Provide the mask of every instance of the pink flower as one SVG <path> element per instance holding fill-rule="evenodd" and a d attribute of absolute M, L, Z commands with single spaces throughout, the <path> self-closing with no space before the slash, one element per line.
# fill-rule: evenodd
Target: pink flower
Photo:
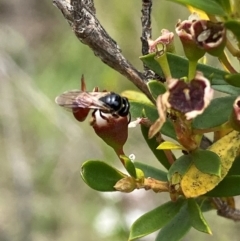
<path fill-rule="evenodd" d="M 185 114 L 187 120 L 193 119 L 198 115 L 202 114 L 210 102 L 213 97 L 213 90 L 210 85 L 209 81 L 205 78 L 201 72 L 197 72 L 195 78 L 188 83 L 184 82 L 185 81 L 177 80 L 173 79 L 169 86 L 169 90 L 167 94 L 168 96 L 168 102 L 172 109 L 173 109 Z"/>
<path fill-rule="evenodd" d="M 222 52 L 225 46 L 226 42 L 226 28 L 225 28 L 223 23 L 219 22 L 216 23 L 211 21 L 203 20 L 198 20 L 193 23 L 191 27 L 191 33 L 198 46 L 206 51 L 210 54 L 215 56 L 219 56 Z"/>
<path fill-rule="evenodd" d="M 158 96 L 157 101 L 157 106 L 159 117 L 156 121 L 151 127 L 149 131 L 149 138 L 153 137 L 161 128 L 166 120 L 167 110 L 174 111 L 185 115 L 185 119 L 188 121 L 203 113 L 209 104 L 213 97 L 213 89 L 211 88 L 209 80 L 205 78 L 201 72 L 197 72 L 194 79 L 189 82 L 186 82 L 180 79 L 169 79 L 168 84 L 168 90 L 162 95 Z"/>
<path fill-rule="evenodd" d="M 230 116 L 229 122 L 232 128 L 238 131 L 240 131 L 240 97 L 237 97 L 233 104 L 233 108 L 232 112 Z"/>
<path fill-rule="evenodd" d="M 188 20 L 183 21 L 179 20 L 176 26 L 176 32 L 180 39 L 182 43 L 186 57 L 190 60 L 197 60 L 201 58 L 207 52 L 212 55 L 219 56 L 222 52 L 225 46 L 226 42 L 226 29 L 223 23 L 219 22 L 217 23 L 207 20 L 201 20 L 196 17 L 196 15 L 192 15 Z"/>
<path fill-rule="evenodd" d="M 179 20 L 177 24 L 175 29 L 177 34 L 179 37 L 182 43 L 186 57 L 190 60 L 197 60 L 204 56 L 205 52 L 205 51 L 198 46 L 191 31 L 192 26 L 197 20 L 197 19 L 196 15 L 191 15 L 188 20 L 184 20 L 184 21 Z"/>

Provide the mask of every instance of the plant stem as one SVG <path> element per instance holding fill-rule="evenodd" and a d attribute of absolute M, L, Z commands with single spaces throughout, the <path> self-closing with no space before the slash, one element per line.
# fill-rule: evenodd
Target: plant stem
<path fill-rule="evenodd" d="M 225 52 L 224 51 L 220 57 L 219 55 L 219 60 L 224 67 L 231 73 L 238 73 L 231 64 L 228 59 Z"/>
<path fill-rule="evenodd" d="M 158 44 L 157 47 L 158 50 L 155 57 L 153 58 L 157 61 L 161 68 L 163 72 L 164 76 L 166 78 L 166 82 L 167 81 L 172 78 L 171 72 L 168 61 L 166 52 L 165 47 L 166 46 L 162 44 Z"/>
<path fill-rule="evenodd" d="M 188 76 L 187 82 L 190 82 L 193 78 L 194 80 L 194 78 L 196 74 L 197 61 L 195 60 L 189 60 Z"/>

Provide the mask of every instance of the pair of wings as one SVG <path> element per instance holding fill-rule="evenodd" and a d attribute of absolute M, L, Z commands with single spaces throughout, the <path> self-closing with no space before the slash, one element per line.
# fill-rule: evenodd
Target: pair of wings
<path fill-rule="evenodd" d="M 107 112 L 112 109 L 111 108 L 103 102 L 98 99 L 100 98 L 110 94 L 110 92 L 88 92 L 76 90 L 71 90 L 73 91 L 68 91 L 56 97 L 55 101 L 58 105 L 71 110 L 74 108 L 96 109 L 102 110 Z"/>

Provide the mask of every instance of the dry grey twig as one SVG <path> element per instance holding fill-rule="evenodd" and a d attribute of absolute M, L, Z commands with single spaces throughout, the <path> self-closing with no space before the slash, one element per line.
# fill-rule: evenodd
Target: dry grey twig
<path fill-rule="evenodd" d="M 61 11 L 69 23 L 78 39 L 84 44 L 88 45 L 93 51 L 95 55 L 99 57 L 103 62 L 120 73 L 128 79 L 144 93 L 153 103 L 154 101 L 146 85 L 147 79 L 142 73 L 135 69 L 123 55 L 121 52 L 121 50 L 117 44 L 109 35 L 102 26 L 98 20 L 95 15 L 95 9 L 92 1 L 88 0 L 70 0 L 70 2 L 66 0 L 53 0 L 54 5 L 56 5 Z"/>

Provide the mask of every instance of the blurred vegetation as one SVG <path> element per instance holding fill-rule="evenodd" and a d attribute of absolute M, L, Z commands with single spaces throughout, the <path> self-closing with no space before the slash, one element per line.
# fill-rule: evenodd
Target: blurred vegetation
<path fill-rule="evenodd" d="M 152 204 L 168 199 L 165 195 L 158 195 L 141 191 L 126 195 L 122 194 L 102 194 L 88 188 L 81 179 L 79 174 L 81 163 L 88 158 L 106 160 L 120 166 L 112 150 L 93 134 L 92 130 L 87 122 L 79 124 L 70 114 L 55 104 L 54 100 L 57 95 L 67 90 L 78 89 L 80 77 L 84 73 L 89 91 L 95 86 L 117 92 L 127 89 L 136 89 L 133 85 L 119 74 L 105 65 L 85 46 L 80 43 L 58 9 L 53 6 L 51 1 L 44 0 L 40 1 L 34 0 L 14 1 L 0 0 L 0 7 L 0 131 L 1 174 L 0 191 L 0 241 L 25 241 L 29 240 L 40 241 L 50 240 L 61 241 L 69 240 L 73 241 L 78 240 L 96 241 L 127 240 L 128 228 L 133 221 L 145 211 L 152 209 Z M 141 1 L 119 1 L 115 0 L 106 2 L 102 1 L 96 1 L 97 14 L 104 27 L 117 42 L 122 49 L 124 54 L 137 68 L 142 69 L 142 64 L 138 58 L 141 54 L 141 44 L 140 40 L 141 32 Z M 174 31 L 174 25 L 179 18 L 187 18 L 187 13 L 184 8 L 165 1 L 154 1 L 152 25 L 153 29 L 153 38 L 157 37 L 163 27 Z M 144 144 L 137 128 L 130 131 L 130 136 L 126 148 L 126 154 L 134 153 L 139 161 L 154 163 L 154 157 Z M 214 236 L 208 240 L 228 240 L 230 235 L 232 240 L 238 240 L 238 234 L 237 226 L 230 221 L 220 218 L 214 223 L 215 213 L 210 213 L 208 219 L 212 217 L 212 223 Z M 192 231 L 185 240 L 202 240 L 203 236 Z M 141 240 L 152 240 L 150 236 Z"/>

